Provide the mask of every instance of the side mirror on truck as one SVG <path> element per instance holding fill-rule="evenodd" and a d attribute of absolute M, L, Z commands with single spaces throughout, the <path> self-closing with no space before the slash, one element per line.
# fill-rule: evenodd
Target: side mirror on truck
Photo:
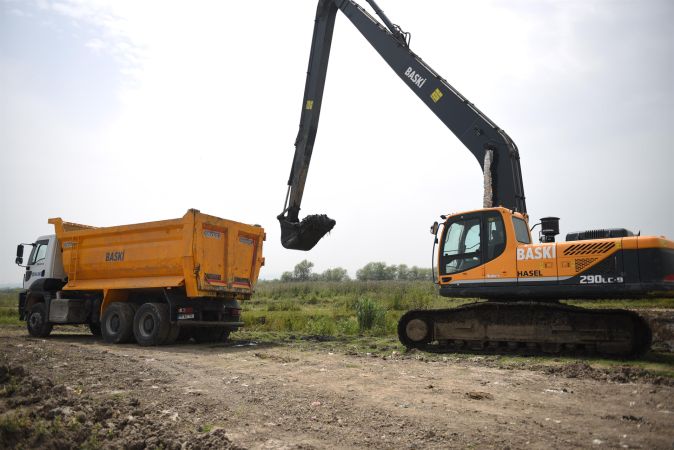
<path fill-rule="evenodd" d="M 437 221 L 435 222 L 434 222 L 430 229 L 431 234 L 436 236 L 439 229 L 439 225 Z"/>
<path fill-rule="evenodd" d="M 15 262 L 16 264 L 21 266 L 23 263 L 23 258 L 24 246 L 23 244 L 19 244 L 17 247 L 16 258 Z"/>

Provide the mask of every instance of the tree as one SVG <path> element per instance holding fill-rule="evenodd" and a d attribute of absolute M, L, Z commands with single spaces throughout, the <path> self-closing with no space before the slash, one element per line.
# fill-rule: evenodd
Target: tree
<path fill-rule="evenodd" d="M 410 275 L 410 271 L 407 265 L 403 264 L 401 264 L 396 267 L 396 279 L 399 280 L 408 280 L 413 279 Z"/>
<path fill-rule="evenodd" d="M 421 268 L 414 266 L 409 269 L 409 278 L 407 279 L 414 280 L 432 280 L 432 269 L 428 268 Z"/>
<path fill-rule="evenodd" d="M 357 279 L 363 281 L 386 280 L 391 280 L 395 279 L 396 273 L 396 266 L 388 266 L 383 262 L 370 262 L 356 272 Z"/>
<path fill-rule="evenodd" d="M 309 281 L 312 277 L 312 269 L 314 265 L 313 263 L 305 259 L 296 265 L 294 269 L 293 274 L 294 281 Z"/>
<path fill-rule="evenodd" d="M 336 268 L 331 268 L 324 271 L 320 276 L 320 281 L 327 281 L 340 282 L 350 280 L 347 270 L 340 267 Z"/>
<path fill-rule="evenodd" d="M 416 266 L 409 267 L 404 264 L 387 266 L 385 262 L 370 262 L 357 271 L 356 276 L 358 280 L 364 281 L 387 280 L 432 280 L 432 269 L 420 268 Z"/>

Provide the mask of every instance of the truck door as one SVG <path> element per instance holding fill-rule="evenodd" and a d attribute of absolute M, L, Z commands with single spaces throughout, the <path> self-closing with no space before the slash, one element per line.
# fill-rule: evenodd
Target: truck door
<path fill-rule="evenodd" d="M 44 278 L 47 274 L 47 267 L 49 243 L 49 239 L 47 238 L 37 240 L 33 246 L 28 260 L 24 277 L 23 284 L 24 289 L 29 289 L 32 283 L 41 278 Z"/>

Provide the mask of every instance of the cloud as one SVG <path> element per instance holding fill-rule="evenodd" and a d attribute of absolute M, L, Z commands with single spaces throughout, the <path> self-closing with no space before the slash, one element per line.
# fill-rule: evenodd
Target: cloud
<path fill-rule="evenodd" d="M 106 43 L 101 40 L 102 39 L 95 38 L 90 40 L 85 44 L 86 47 L 91 49 L 96 52 L 100 52 L 102 50 L 107 47 Z"/>
<path fill-rule="evenodd" d="M 89 37 L 82 44 L 96 53 L 107 52 L 117 60 L 120 66 L 120 72 L 131 79 L 141 71 L 146 52 L 138 16 L 140 9 L 136 4 L 139 2 L 103 0 L 61 0 L 57 1 L 37 0 L 35 4 L 38 9 L 71 21 L 72 26 L 80 30 Z M 44 23 L 51 23 L 47 17 Z M 61 31 L 63 27 L 56 28 Z"/>

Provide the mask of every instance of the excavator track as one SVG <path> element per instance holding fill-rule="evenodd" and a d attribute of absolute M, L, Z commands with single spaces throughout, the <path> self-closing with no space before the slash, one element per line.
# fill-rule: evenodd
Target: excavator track
<path fill-rule="evenodd" d="M 399 339 L 404 346 L 432 352 L 476 351 L 498 353 L 523 352 L 529 354 L 594 354 L 625 358 L 634 358 L 645 354 L 650 348 L 652 338 L 650 328 L 643 318 L 632 311 L 617 309 L 587 309 L 554 302 L 518 302 L 489 301 L 467 304 L 452 309 L 434 310 L 412 310 L 403 315 L 398 324 Z"/>

